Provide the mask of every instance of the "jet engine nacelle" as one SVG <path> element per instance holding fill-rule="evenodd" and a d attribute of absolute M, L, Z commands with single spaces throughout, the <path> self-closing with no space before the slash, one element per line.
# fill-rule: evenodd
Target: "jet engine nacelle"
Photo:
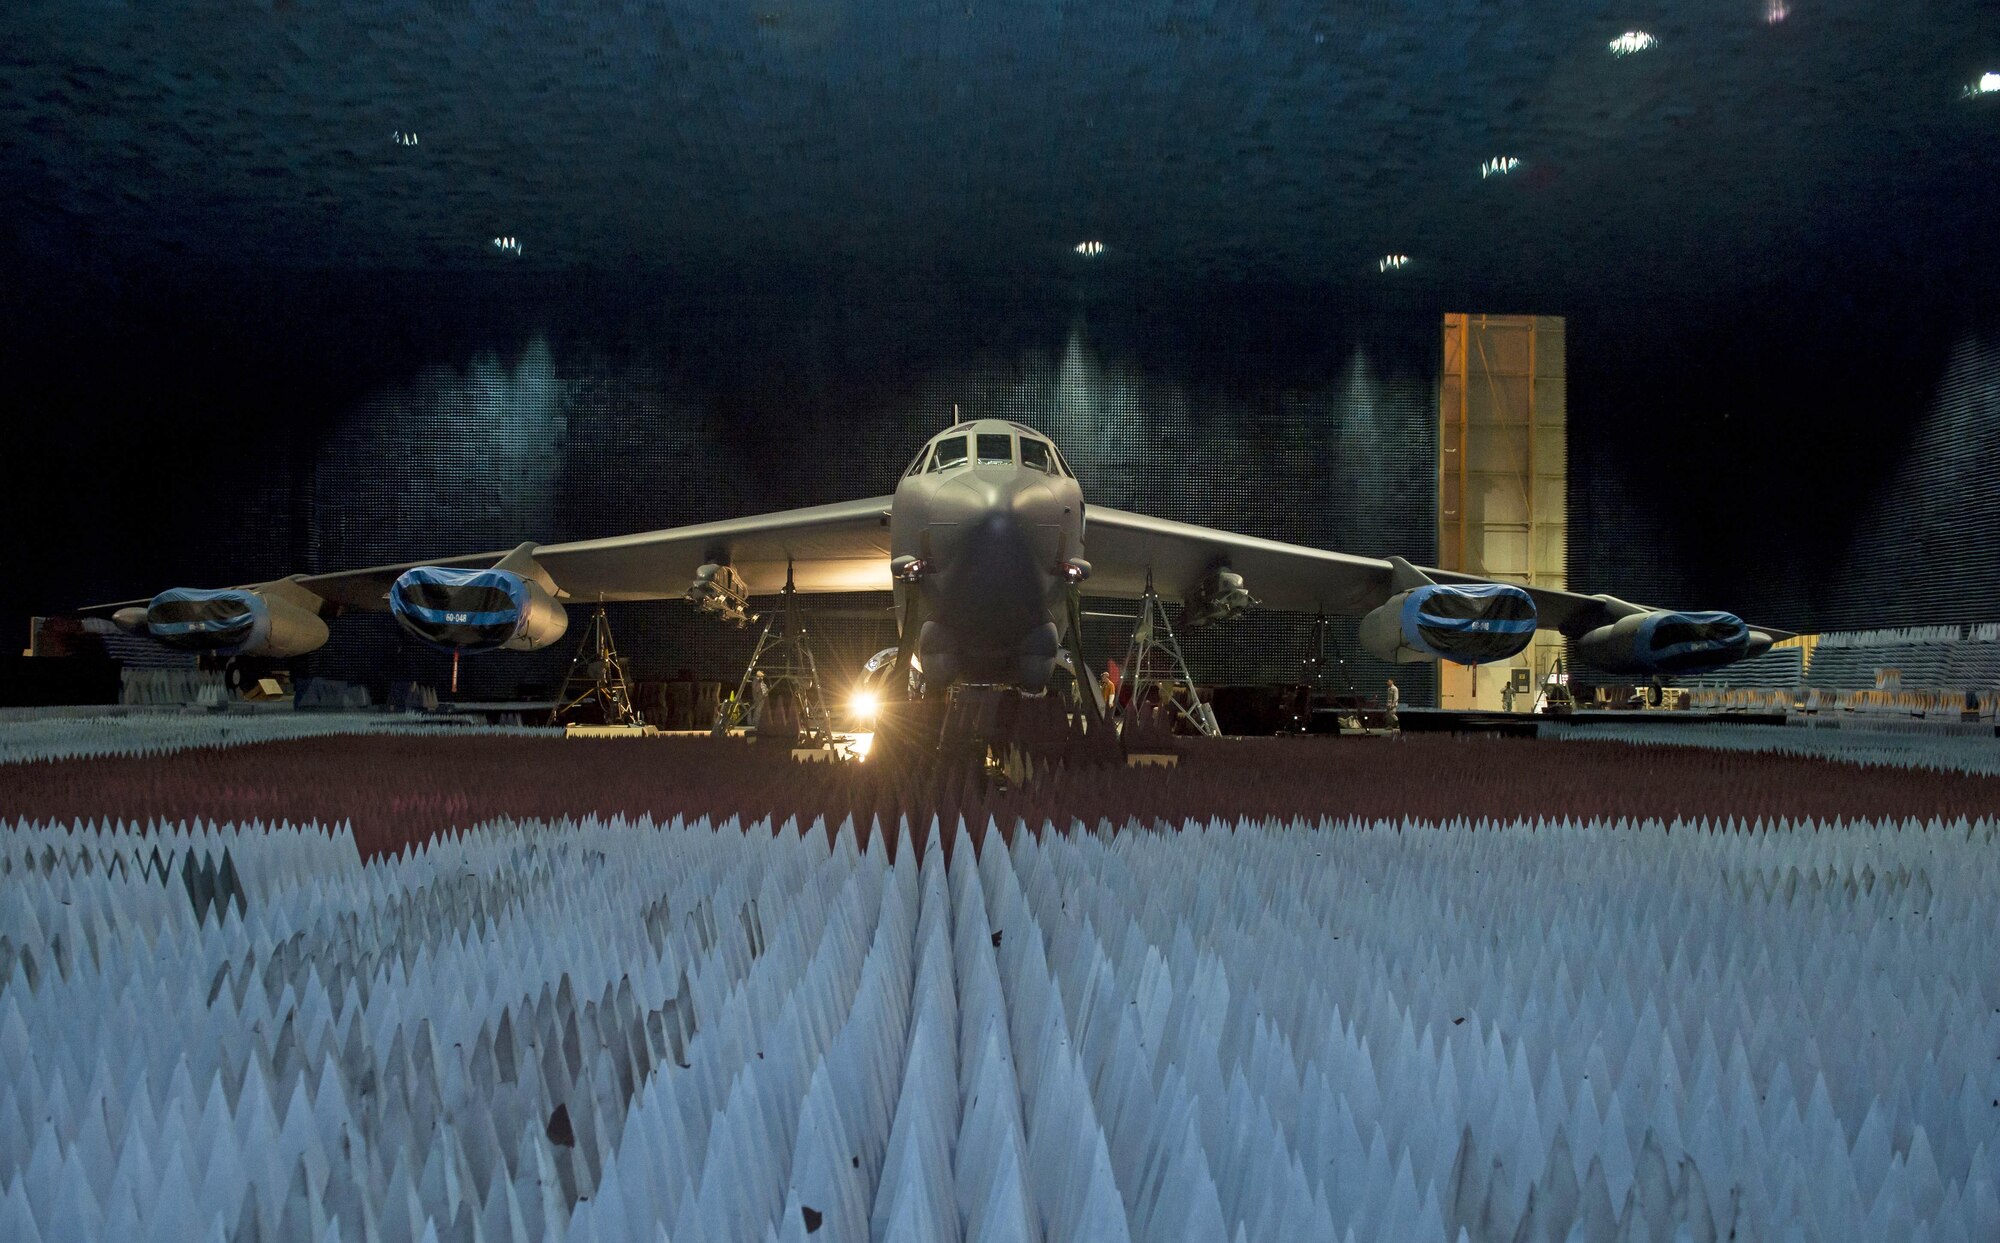
<path fill-rule="evenodd" d="M 513 571 L 501 569 L 458 569 L 425 566 L 404 572 L 389 591 L 390 610 L 404 630 L 432 646 L 454 651 L 535 650 L 559 640 L 567 630 L 567 610 L 537 582 Z"/>
<path fill-rule="evenodd" d="M 1772 643 L 1770 636 L 1752 630 L 1737 616 L 1724 612 L 1682 612 L 1661 610 L 1630 615 L 1590 631 L 1576 640 L 1577 656 L 1604 672 L 1647 675 L 1701 672 L 1716 669 L 1768 650 Z"/>
<path fill-rule="evenodd" d="M 122 609 L 112 619 L 124 630 L 149 636 L 174 648 L 221 656 L 250 655 L 283 659 L 310 653 L 327 643 L 330 630 L 315 609 L 274 589 L 240 588 L 213 590 L 178 588 L 160 592 L 142 609 Z"/>
<path fill-rule="evenodd" d="M 1183 628 L 1190 629 L 1213 623 L 1229 621 L 1248 612 L 1259 603 L 1246 588 L 1243 577 L 1225 566 L 1213 569 L 1185 596 L 1183 603 Z"/>
<path fill-rule="evenodd" d="M 1523 588 L 1509 584 L 1424 584 L 1400 593 L 1363 617 L 1358 634 L 1364 648 L 1379 659 L 1402 664 L 1437 658 L 1471 666 L 1507 659 L 1524 650 L 1532 641 L 1539 617 L 1532 597 Z"/>

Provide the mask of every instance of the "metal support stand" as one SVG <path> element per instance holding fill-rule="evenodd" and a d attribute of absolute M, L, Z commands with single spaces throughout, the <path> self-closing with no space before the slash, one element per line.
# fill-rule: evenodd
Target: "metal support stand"
<path fill-rule="evenodd" d="M 1073 586 L 1068 593 L 1066 602 L 1067 646 L 1073 667 L 1073 681 L 1087 727 L 1094 730 L 1104 722 L 1110 707 L 1104 701 L 1101 687 L 1083 655 L 1084 637 L 1081 593 Z"/>
<path fill-rule="evenodd" d="M 600 603 L 570 665 L 551 715 L 551 724 L 563 724 L 574 719 L 586 704 L 594 703 L 602 725 L 641 727 L 643 719 L 633 705 L 629 677 L 615 646 L 604 606 Z"/>
<path fill-rule="evenodd" d="M 1309 694 L 1315 694 L 1323 689 L 1325 650 L 1328 627 L 1327 619 L 1323 612 L 1315 616 L 1306 654 L 1302 662 L 1302 674 L 1301 683 Z"/>
<path fill-rule="evenodd" d="M 910 582 L 899 588 L 902 594 L 897 622 L 898 630 L 898 649 L 884 687 L 890 699 L 906 700 L 912 697 L 913 663 L 924 620 L 922 590 L 918 582 Z"/>
<path fill-rule="evenodd" d="M 1221 734 L 1209 705 L 1201 701 L 1168 616 L 1157 594 L 1149 571 L 1132 635 L 1127 648 L 1118 700 L 1125 718 L 1130 720 L 1149 687 L 1158 686 L 1163 703 L 1169 704 L 1177 716 L 1199 733 L 1214 738 Z M 1182 703 L 1176 691 L 1185 688 L 1186 702 Z"/>
<path fill-rule="evenodd" d="M 1327 652 L 1329 620 L 1322 611 L 1314 617 L 1306 655 L 1302 661 L 1302 684 L 1313 693 L 1326 692 L 1329 675 Z M 1352 695 L 1358 693 L 1344 659 L 1337 654 L 1334 661 L 1339 667 L 1338 675 L 1335 679 L 1335 691 Z"/>
<path fill-rule="evenodd" d="M 764 675 L 766 700 L 788 689 L 798 712 L 801 745 L 827 745 L 833 740 L 828 707 L 789 565 L 780 608 L 764 626 L 733 699 L 720 705 L 712 732 L 720 736 L 736 725 L 747 724 L 753 685 L 759 672 Z"/>
<path fill-rule="evenodd" d="M 1542 713 L 1559 713 L 1574 709 L 1575 698 L 1569 682 L 1566 662 L 1562 653 L 1559 649 L 1555 654 L 1551 663 L 1540 676 L 1540 682 L 1531 701 L 1531 712 Z"/>

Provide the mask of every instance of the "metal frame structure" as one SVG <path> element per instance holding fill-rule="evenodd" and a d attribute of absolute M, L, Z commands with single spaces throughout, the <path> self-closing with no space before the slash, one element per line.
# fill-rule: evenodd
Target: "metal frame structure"
<path fill-rule="evenodd" d="M 764 626 L 734 696 L 719 706 L 712 732 L 720 736 L 733 726 L 743 724 L 753 683 L 758 672 L 765 674 L 767 699 L 782 687 L 789 688 L 798 711 L 801 728 L 800 743 L 808 745 L 831 745 L 833 734 L 826 696 L 811 647 L 803 609 L 799 606 L 790 565 L 779 608 Z"/>
<path fill-rule="evenodd" d="M 595 699 L 607 725 L 635 727 L 644 725 L 643 718 L 633 705 L 629 676 L 615 646 L 604 605 L 600 602 L 570 664 L 551 714 L 551 724 L 562 724 L 588 701 Z M 581 683 L 587 683 L 580 692 L 572 695 L 572 689 Z"/>
<path fill-rule="evenodd" d="M 1221 733 L 1210 706 L 1201 700 L 1168 615 L 1156 591 L 1149 570 L 1121 672 L 1116 712 L 1121 719 L 1129 722 L 1149 687 L 1158 686 L 1162 702 L 1170 705 L 1177 716 L 1203 736 L 1218 737 Z M 1185 703 L 1175 692 L 1185 688 Z M 1164 674 L 1152 671 L 1165 664 Z"/>
<path fill-rule="evenodd" d="M 1095 730 L 1105 721 L 1112 707 L 1105 702 L 1100 685 L 1084 656 L 1084 611 L 1080 591 L 1072 586 L 1067 593 L 1065 602 L 1066 646 L 1070 658 L 1072 679 L 1078 707 L 1088 728 Z"/>

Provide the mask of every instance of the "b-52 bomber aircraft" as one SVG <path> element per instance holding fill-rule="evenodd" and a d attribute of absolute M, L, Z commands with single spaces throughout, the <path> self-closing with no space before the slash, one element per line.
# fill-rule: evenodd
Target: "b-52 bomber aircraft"
<path fill-rule="evenodd" d="M 1561 630 L 1583 660 L 1608 672 L 1638 675 L 1707 671 L 1765 651 L 1784 632 L 1752 627 L 1731 613 L 1653 609 L 1608 596 L 1569 593 L 1252 537 L 1086 504 L 1078 481 L 1052 439 L 1016 422 L 980 419 L 956 424 L 931 438 L 906 468 L 893 494 L 660 531 L 288 578 L 218 590 L 172 589 L 113 614 L 120 627 L 176 646 L 225 655 L 297 656 L 328 641 L 328 620 L 347 610 L 389 611 L 411 635 L 447 651 L 532 650 L 557 641 L 568 627 L 563 600 L 617 602 L 683 598 L 740 620 L 750 597 L 778 593 L 893 592 L 900 631 L 898 670 L 914 661 L 928 694 L 961 682 L 1043 691 L 1081 629 L 1080 597 L 1181 599 L 1184 625 L 1227 620 L 1253 607 L 1361 617 L 1360 641 L 1387 661 L 1445 660 L 1475 664 L 1507 659 L 1525 649 L 1537 628 Z"/>

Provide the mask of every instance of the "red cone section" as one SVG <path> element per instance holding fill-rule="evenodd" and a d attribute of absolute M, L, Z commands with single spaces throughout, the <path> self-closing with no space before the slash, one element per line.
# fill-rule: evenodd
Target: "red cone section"
<path fill-rule="evenodd" d="M 932 820 L 1069 825 L 1156 826 L 1220 818 L 1513 819 L 1532 818 L 1945 819 L 1990 815 L 2000 808 L 2000 777 L 1928 772 L 1779 755 L 1615 743 L 1566 743 L 1411 736 L 1398 740 L 1271 739 L 1182 743 L 1178 767 L 1137 769 L 1040 763 L 1026 782 L 989 781 L 972 764 L 923 766 L 794 764 L 787 749 L 773 744 L 699 739 L 567 740 L 553 738 L 344 736 L 140 756 L 111 756 L 0 765 L 0 814 L 42 821 L 105 820 L 350 822 L 364 856 L 395 851 L 445 830 L 494 820 L 603 813 L 757 818 L 927 824 Z"/>

